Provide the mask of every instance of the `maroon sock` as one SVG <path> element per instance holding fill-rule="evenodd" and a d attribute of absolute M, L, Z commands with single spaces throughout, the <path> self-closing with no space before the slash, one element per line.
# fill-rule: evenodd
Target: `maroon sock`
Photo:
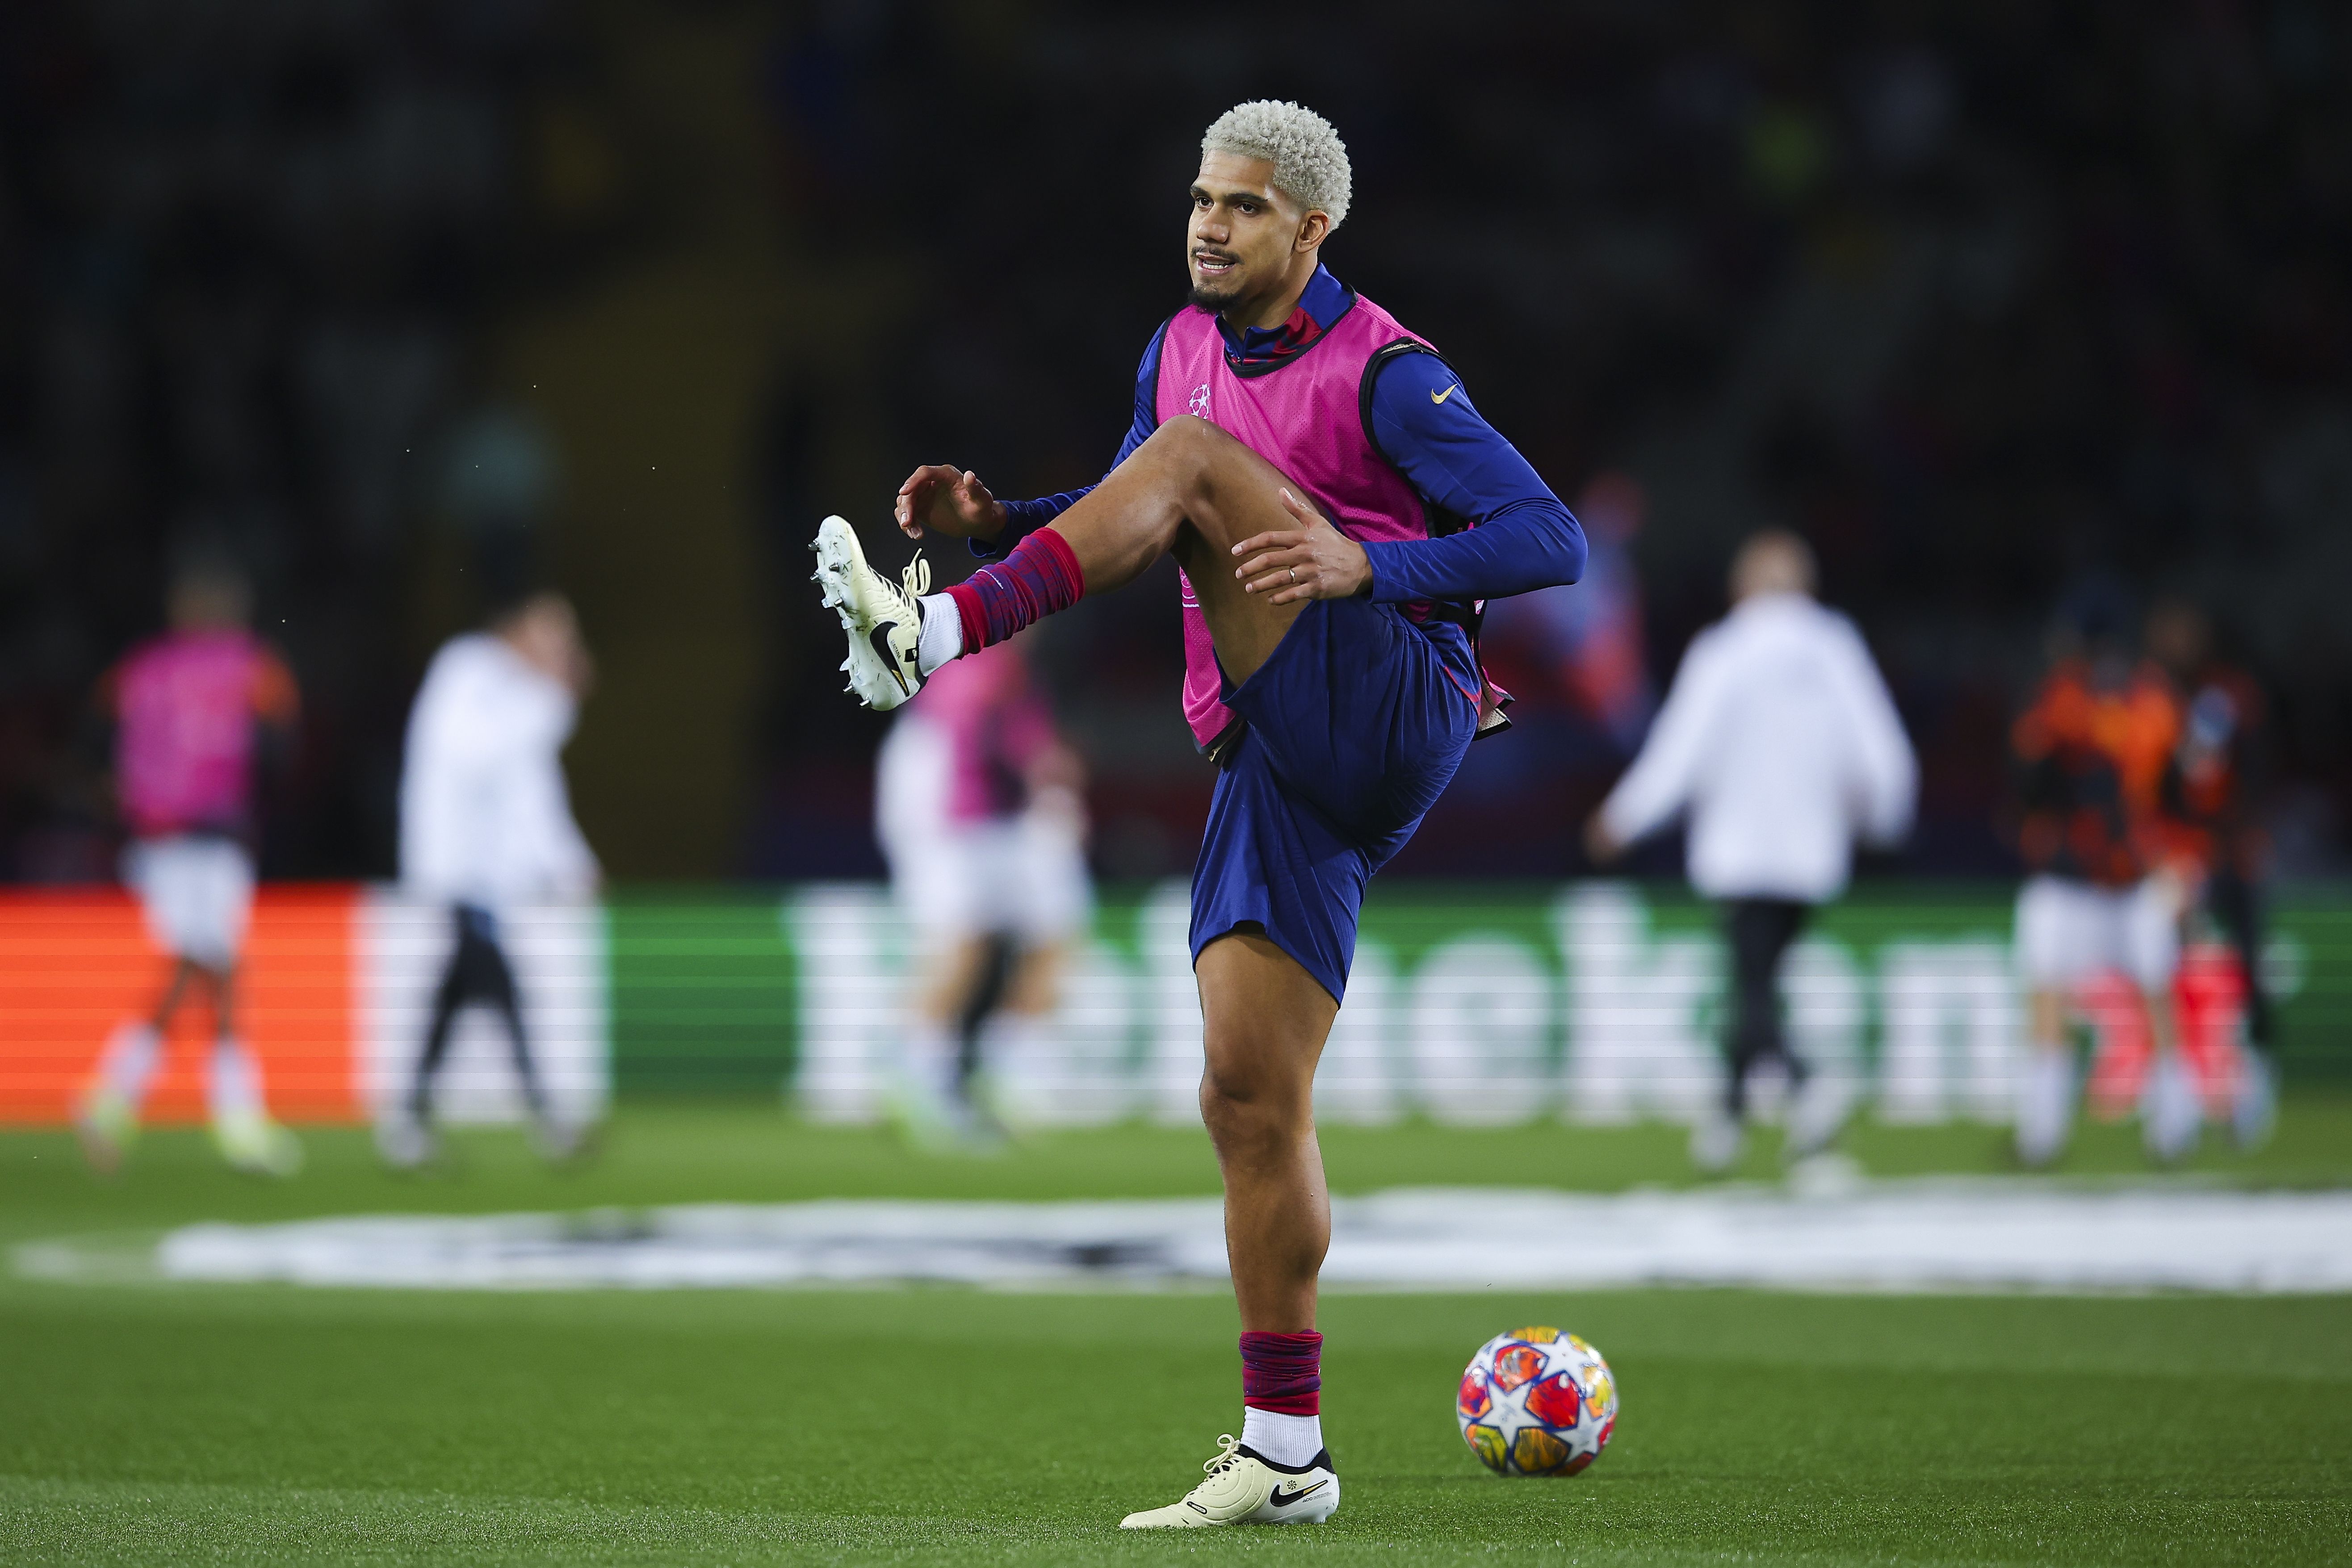
<path fill-rule="evenodd" d="M 1245 1405 L 1287 1415 L 1312 1416 L 1319 1415 L 1319 1354 L 1324 1337 L 1318 1332 L 1287 1333 L 1252 1331 L 1241 1333 L 1239 1342 L 1243 1366 Z"/>
<path fill-rule="evenodd" d="M 962 626 L 964 653 L 971 653 L 1004 640 L 1043 616 L 1067 608 L 1084 595 L 1084 577 L 1078 561 L 1066 540 L 1049 526 L 1024 536 L 1004 560 L 982 566 L 965 581 L 946 590 L 957 605 Z"/>

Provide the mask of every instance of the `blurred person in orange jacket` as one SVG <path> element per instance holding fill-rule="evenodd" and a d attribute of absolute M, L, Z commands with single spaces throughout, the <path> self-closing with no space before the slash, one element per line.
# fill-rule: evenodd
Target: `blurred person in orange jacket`
<path fill-rule="evenodd" d="M 2144 1137 L 2151 1156 L 2169 1163 L 2192 1151 L 2201 1126 L 2202 1108 L 2179 1045 L 2172 986 L 2179 957 L 2179 926 L 2195 882 L 2195 865 L 2181 855 L 2167 810 L 2182 730 L 2180 707 L 2165 672 L 2130 651 L 2123 618 L 2111 605 L 2086 605 L 2080 627 L 2061 631 L 2052 667 L 2011 735 L 2021 784 L 2015 842 L 2029 872 L 2016 904 L 2015 941 L 2032 1044 L 2018 1109 L 2016 1148 L 2024 1163 L 2043 1166 L 2059 1157 L 2069 1137 L 2079 1084 L 2065 1025 L 2071 998 L 2077 986 L 2104 971 L 2119 971 L 2133 980 L 2144 1002 L 2156 1058 L 2142 1106 Z"/>
<path fill-rule="evenodd" d="M 2245 1000 L 2245 1038 L 2251 1047 L 2234 1114 L 2234 1131 L 2242 1147 L 2261 1142 L 2270 1130 L 2275 1109 L 2275 1068 L 2272 1053 L 2273 1021 L 2261 967 L 2263 924 L 2259 889 L 2269 847 L 2258 816 L 2263 777 L 2266 701 L 2253 677 L 2214 658 L 2211 625 L 2202 610 L 2190 601 L 2173 597 L 2156 604 L 2146 623 L 2147 651 L 2173 680 L 2183 716 L 2169 783 L 2168 817 L 2180 852 L 2200 871 L 2200 906 L 2224 935 L 2237 957 Z"/>

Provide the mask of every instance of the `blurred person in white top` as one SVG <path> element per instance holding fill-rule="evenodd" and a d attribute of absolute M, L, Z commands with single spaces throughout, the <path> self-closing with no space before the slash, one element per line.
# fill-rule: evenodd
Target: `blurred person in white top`
<path fill-rule="evenodd" d="M 1786 1148 L 1791 1159 L 1815 1152 L 1833 1139 L 1845 1114 L 1844 1089 L 1789 1054 L 1779 1013 L 1778 973 L 1783 956 L 1814 907 L 1837 898 L 1847 883 L 1853 841 L 1893 846 L 1908 833 L 1916 800 L 1916 763 L 1896 711 L 1862 637 L 1845 617 L 1814 601 L 1815 561 L 1796 535 L 1771 530 L 1751 537 L 1736 555 L 1730 574 L 1731 613 L 1693 640 L 1641 752 L 1587 826 L 1588 851 L 1601 864 L 1687 813 L 1687 872 L 1697 891 L 1723 905 L 1735 980 L 1727 1043 L 1730 1080 L 1720 1113 L 1703 1119 L 1693 1131 L 1693 1159 L 1707 1172 L 1726 1170 L 1739 1156 L 1751 1074 L 1765 1062 L 1779 1062 L 1797 1086 Z"/>
<path fill-rule="evenodd" d="M 417 695 L 409 721 L 400 798 L 402 879 L 412 892 L 450 907 L 456 937 L 415 1074 L 406 1092 L 379 1123 L 379 1146 L 391 1163 L 410 1168 L 432 1157 L 431 1093 L 457 1016 L 468 1005 L 489 1005 L 504 1023 L 523 1092 L 544 1152 L 559 1159 L 578 1150 L 583 1129 L 563 1123 L 551 1106 L 532 1057 L 514 975 L 500 942 L 499 917 L 514 904 L 587 897 L 598 886 L 599 866 L 572 817 L 560 757 L 593 673 L 572 606 L 561 594 L 538 591 L 494 613 L 487 630 L 453 637 L 435 657 Z"/>

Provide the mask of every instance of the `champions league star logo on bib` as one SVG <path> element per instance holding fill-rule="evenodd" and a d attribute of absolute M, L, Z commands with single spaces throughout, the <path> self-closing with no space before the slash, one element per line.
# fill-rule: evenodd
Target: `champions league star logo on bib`
<path fill-rule="evenodd" d="M 1191 395 L 1188 405 L 1188 414 L 1205 419 L 1210 416 L 1211 392 L 1209 384 L 1204 382 L 1197 386 Z"/>

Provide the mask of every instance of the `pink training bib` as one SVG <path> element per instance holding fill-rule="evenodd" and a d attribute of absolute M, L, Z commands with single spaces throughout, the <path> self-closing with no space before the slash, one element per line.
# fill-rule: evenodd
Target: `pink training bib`
<path fill-rule="evenodd" d="M 117 788 L 132 831 L 147 837 L 200 827 L 233 831 L 245 826 L 251 810 L 252 759 L 257 720 L 290 718 L 294 690 L 282 665 L 251 635 L 238 631 L 173 633 L 146 644 L 127 658 L 116 672 Z"/>
<path fill-rule="evenodd" d="M 1160 353 L 1154 412 L 1160 425 L 1188 414 L 1215 424 L 1280 469 L 1339 531 L 1360 542 L 1427 538 L 1423 500 L 1406 479 L 1373 445 L 1364 426 L 1362 397 L 1365 374 L 1378 351 L 1402 339 L 1420 342 L 1383 310 L 1360 296 L 1318 340 L 1286 361 L 1235 371 L 1213 313 L 1190 306 L 1166 324 Z M 1189 579 L 1181 581 L 1186 668 L 1183 706 L 1197 743 L 1204 750 L 1231 725 L 1234 715 L 1220 700 L 1221 680 L 1212 639 Z"/>
<path fill-rule="evenodd" d="M 1028 770 L 1058 742 L 1051 714 L 1043 694 L 1034 688 L 1018 641 L 995 645 L 941 666 L 913 700 L 913 710 L 943 730 L 950 743 L 949 820 L 959 825 L 1017 816 L 1025 802 Z"/>

